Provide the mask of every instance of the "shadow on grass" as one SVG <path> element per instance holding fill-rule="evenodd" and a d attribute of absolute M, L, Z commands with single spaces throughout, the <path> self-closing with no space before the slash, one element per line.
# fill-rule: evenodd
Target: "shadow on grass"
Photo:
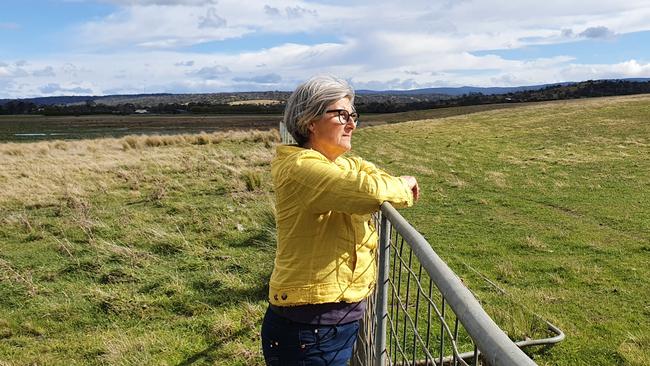
<path fill-rule="evenodd" d="M 258 230 L 260 231 L 255 232 L 248 236 L 242 238 L 236 239 L 230 239 L 229 246 L 235 248 L 249 247 L 258 248 L 264 250 L 268 250 L 271 254 L 273 248 L 274 250 L 276 244 L 275 239 L 275 233 L 262 230 Z"/>
<path fill-rule="evenodd" d="M 260 229 L 256 230 L 249 235 L 238 240 L 231 240 L 230 247 L 255 247 L 268 250 L 271 254 L 274 252 L 276 245 L 276 228 L 275 215 L 272 209 L 267 209 L 262 213 L 258 219 L 260 225 Z"/>
<path fill-rule="evenodd" d="M 262 301 L 267 299 L 269 289 L 268 284 L 270 276 L 270 272 L 266 274 L 257 282 L 254 285 L 241 288 L 226 286 L 214 289 L 203 289 L 203 299 L 202 301 L 212 306 L 218 307 L 228 305 L 239 304 L 246 301 L 253 302 Z"/>
<path fill-rule="evenodd" d="M 220 339 L 214 342 L 204 349 L 200 351 L 189 357 L 183 361 L 177 364 L 177 366 L 183 366 L 192 365 L 201 360 L 203 360 L 212 364 L 214 362 L 219 360 L 216 356 L 216 352 L 221 345 L 230 340 L 239 338 L 247 333 L 247 329 L 241 329 L 233 334 L 232 334 L 227 337 L 223 337 Z"/>

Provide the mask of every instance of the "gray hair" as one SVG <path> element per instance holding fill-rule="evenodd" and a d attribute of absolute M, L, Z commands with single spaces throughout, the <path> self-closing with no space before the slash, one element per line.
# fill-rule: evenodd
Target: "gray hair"
<path fill-rule="evenodd" d="M 314 76 L 298 86 L 289 98 L 285 109 L 283 121 L 288 131 L 300 146 L 304 146 L 309 141 L 309 132 L 308 127 L 311 122 L 320 118 L 325 112 L 327 106 L 343 98 L 349 98 L 352 103 L 354 102 L 354 90 L 345 80 L 337 78 L 333 76 Z"/>

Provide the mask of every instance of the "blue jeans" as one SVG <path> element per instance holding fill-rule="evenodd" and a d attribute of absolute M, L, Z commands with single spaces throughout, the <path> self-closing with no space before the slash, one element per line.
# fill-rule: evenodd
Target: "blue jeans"
<path fill-rule="evenodd" d="M 352 349 L 356 339 L 359 328 L 359 321 L 338 325 L 314 325 L 298 323 L 279 316 L 268 308 L 263 321 L 261 333 L 262 347 L 265 361 L 268 366 L 309 366 L 314 365 L 345 366 L 352 356 Z"/>

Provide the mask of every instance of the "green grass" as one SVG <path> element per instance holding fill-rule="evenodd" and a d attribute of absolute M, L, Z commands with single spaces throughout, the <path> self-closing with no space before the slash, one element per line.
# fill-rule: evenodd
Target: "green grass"
<path fill-rule="evenodd" d="M 143 364 L 192 365 L 258 365 L 262 363 L 258 335 L 273 258 L 274 234 L 269 166 L 275 137 L 258 135 L 204 136 L 189 138 L 134 138 L 0 145 L 0 365 L 136 365 Z M 531 354 L 541 365 L 648 365 L 650 342 L 650 194 L 650 96 L 639 96 L 549 103 L 360 129 L 355 134 L 353 151 L 395 174 L 415 174 L 424 190 L 420 203 L 402 212 L 479 297 L 488 311 L 514 338 L 531 334 L 534 313 L 564 329 L 568 339 L 549 350 L 535 349 Z M 510 295 L 502 295 L 483 279 L 492 281 Z"/>
<path fill-rule="evenodd" d="M 238 141 L 225 139 L 219 144 L 178 144 L 170 146 L 130 148 L 123 150 L 120 141 L 86 142 L 87 146 L 98 146 L 100 155 L 118 156 L 93 156 L 75 142 L 65 143 L 65 149 L 36 149 L 32 153 L 26 145 L 12 165 L 43 185 L 49 184 L 48 176 L 40 177 L 37 172 L 44 170 L 56 182 L 44 192 L 34 185 L 26 197 L 12 168 L 5 169 L 0 176 L 3 186 L 0 233 L 0 365 L 61 365 L 220 364 L 227 359 L 231 365 L 259 364 L 261 359 L 257 331 L 265 306 L 268 279 L 273 263 L 274 227 L 268 173 L 273 146 L 244 137 Z M 86 158 L 97 165 L 79 169 L 74 166 Z M 10 190 L 23 194 L 19 199 Z"/>
<path fill-rule="evenodd" d="M 598 99 L 557 103 L 433 120 L 405 123 L 361 130 L 355 137 L 355 152 L 398 174 L 411 174 L 417 176 L 423 189 L 423 197 L 419 204 L 402 212 L 425 236 L 435 249 L 466 282 L 501 326 L 523 334 L 533 313 L 557 325 L 566 332 L 568 339 L 548 352 L 535 355 L 539 364 L 620 364 L 647 365 L 650 346 L 650 265 L 650 96 L 628 98 Z M 477 273 L 494 282 L 510 295 L 505 297 L 491 287 Z M 513 302 L 524 308 L 527 316 L 511 316 Z"/>
<path fill-rule="evenodd" d="M 419 120 L 428 119 L 436 119 L 482 112 L 486 111 L 499 110 L 514 108 L 520 108 L 524 106 L 539 104 L 541 103 L 510 103 L 506 104 L 496 104 L 474 105 L 442 108 L 392 113 L 362 113 L 360 120 L 363 127 L 377 125 L 387 123 L 395 123 Z M 548 104 L 558 103 L 556 102 L 544 102 Z"/>

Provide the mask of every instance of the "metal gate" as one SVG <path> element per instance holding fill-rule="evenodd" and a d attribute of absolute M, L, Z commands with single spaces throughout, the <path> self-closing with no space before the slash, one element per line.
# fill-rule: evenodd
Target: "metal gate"
<path fill-rule="evenodd" d="M 551 345 L 564 340 L 564 333 L 547 321 L 548 331 L 554 335 L 548 338 L 513 342 L 486 313 L 471 292 L 433 250 L 431 246 L 388 202 L 382 204 L 380 214 L 376 215 L 375 225 L 379 230 L 378 279 L 375 292 L 371 299 L 356 343 L 352 364 L 357 365 L 497 365 L 536 365 L 520 348 L 535 345 Z"/>

